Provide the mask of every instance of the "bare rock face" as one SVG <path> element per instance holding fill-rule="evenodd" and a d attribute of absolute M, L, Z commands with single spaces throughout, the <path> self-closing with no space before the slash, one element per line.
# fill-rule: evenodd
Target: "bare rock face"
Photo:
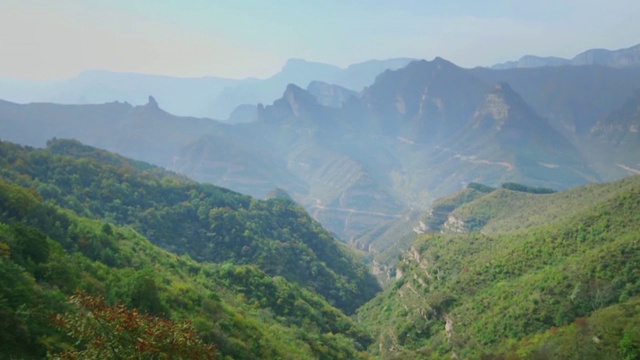
<path fill-rule="evenodd" d="M 352 97 L 357 97 L 358 93 L 357 92 L 338 85 L 325 83 L 320 81 L 313 81 L 307 86 L 307 91 L 316 97 L 317 101 L 322 105 L 334 108 L 339 108 Z"/>
<path fill-rule="evenodd" d="M 449 233 L 464 233 L 467 231 L 465 222 L 460 218 L 459 218 L 454 215 L 449 215 L 449 216 L 442 228 L 442 232 Z"/>

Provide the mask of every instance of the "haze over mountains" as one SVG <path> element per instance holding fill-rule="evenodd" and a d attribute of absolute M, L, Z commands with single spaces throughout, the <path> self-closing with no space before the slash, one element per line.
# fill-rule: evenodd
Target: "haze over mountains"
<path fill-rule="evenodd" d="M 270 103 L 279 97 L 287 84 L 294 83 L 305 88 L 311 81 L 321 81 L 342 86 L 357 91 L 370 84 L 378 74 L 386 69 L 396 69 L 404 66 L 413 59 L 400 58 L 385 60 L 372 60 L 342 68 L 336 66 L 297 59 L 291 59 L 283 67 L 281 71 L 266 79 L 234 79 L 218 77 L 181 78 L 167 76 L 133 73 L 125 73 L 99 70 L 83 72 L 74 78 L 55 81 L 23 81 L 8 79 L 0 79 L 0 99 L 19 103 L 48 102 L 67 104 L 97 104 L 115 101 L 127 102 L 136 105 L 144 104 L 148 96 L 152 95 L 163 105 L 164 109 L 173 114 L 183 116 L 206 117 L 227 120 L 235 108 L 244 104 Z"/>
<path fill-rule="evenodd" d="M 621 68 L 636 67 L 640 67 L 640 44 L 631 47 L 617 50 L 597 49 L 591 49 L 583 52 L 570 59 L 551 56 L 547 57 L 543 57 L 532 55 L 525 55 L 517 61 L 510 61 L 492 66 L 493 69 L 528 68 L 550 66 L 575 65 L 598 65 Z"/>
<path fill-rule="evenodd" d="M 83 89 L 97 86 L 91 96 L 115 96 L 121 85 L 145 104 L 116 101 L 93 104 L 0 101 L 0 315 L 9 325 L 0 328 L 0 357 L 18 358 L 115 353 L 114 345 L 157 352 L 137 335 L 118 339 L 90 326 L 98 313 L 74 299 L 101 296 L 103 309 L 120 302 L 120 314 L 144 315 L 143 322 L 161 318 L 193 321 L 180 326 L 226 359 L 350 359 L 555 358 L 636 359 L 640 354 L 640 179 L 640 147 L 640 71 L 627 50 L 578 56 L 590 64 L 549 62 L 554 66 L 464 69 L 445 59 L 372 61 L 344 68 L 292 59 L 281 72 L 266 80 L 176 79 L 143 75 L 94 73 L 106 82 L 72 83 L 58 95 L 82 95 Z M 231 114 L 226 121 L 173 114 L 178 104 L 186 109 L 204 108 Z M 140 99 L 151 82 L 163 90 Z M 112 349 L 94 351 L 107 338 Z"/>
<path fill-rule="evenodd" d="M 637 91 L 640 86 L 639 68 L 616 68 L 594 65 L 497 70 L 484 68 L 464 69 L 440 57 L 431 61 L 415 61 L 402 68 L 384 71 L 359 94 L 339 85 L 312 81 L 307 90 L 292 84 L 280 87 L 281 98 L 268 105 L 246 105 L 242 111 L 249 120 L 233 125 L 206 119 L 175 116 L 163 110 L 164 104 L 152 96 L 143 107 L 118 102 L 96 105 L 16 104 L 4 101 L 0 106 L 0 127 L 3 139 L 42 147 L 50 137 L 77 138 L 83 142 L 166 167 L 198 179 L 261 198 L 275 188 L 283 189 L 342 240 L 368 246 L 357 239 L 362 233 L 386 221 L 395 221 L 412 209 L 426 209 L 433 200 L 459 190 L 472 181 L 496 186 L 507 181 L 562 190 L 589 182 L 614 180 L 640 171 L 637 130 Z M 343 85 L 362 86 L 365 78 L 383 66 L 400 66 L 406 59 L 385 62 L 367 62 L 344 69 L 297 60 L 289 62 L 282 72 L 267 80 L 250 82 L 234 89 L 274 89 L 292 77 L 304 82 L 315 74 Z"/>

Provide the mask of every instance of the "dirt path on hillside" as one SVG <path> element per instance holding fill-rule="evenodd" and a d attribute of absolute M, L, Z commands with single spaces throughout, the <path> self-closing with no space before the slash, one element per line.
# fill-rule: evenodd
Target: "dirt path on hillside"
<path fill-rule="evenodd" d="M 622 164 L 615 164 L 619 167 L 636 174 L 640 174 L 640 170 L 634 169 L 629 167 Z"/>

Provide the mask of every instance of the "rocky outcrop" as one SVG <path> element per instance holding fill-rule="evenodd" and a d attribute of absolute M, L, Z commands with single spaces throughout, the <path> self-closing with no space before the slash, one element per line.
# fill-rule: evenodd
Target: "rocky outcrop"
<path fill-rule="evenodd" d="M 454 215 L 450 214 L 447 220 L 443 225 L 442 232 L 447 233 L 463 233 L 467 232 L 465 222 L 460 218 Z"/>
<path fill-rule="evenodd" d="M 317 101 L 322 105 L 335 108 L 340 108 L 348 100 L 352 97 L 358 97 L 358 92 L 340 86 L 319 81 L 313 81 L 307 86 L 307 91 L 316 97 Z"/>

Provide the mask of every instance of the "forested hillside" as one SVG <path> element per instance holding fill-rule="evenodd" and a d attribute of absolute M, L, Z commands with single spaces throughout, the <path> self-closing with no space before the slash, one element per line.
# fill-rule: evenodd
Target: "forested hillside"
<path fill-rule="evenodd" d="M 243 359 L 268 358 L 298 359 L 407 358 L 554 358 L 635 359 L 640 353 L 640 177 L 631 177 L 615 183 L 590 185 L 562 192 L 510 183 L 494 188 L 472 182 L 467 189 L 436 202 L 420 231 L 428 232 L 417 237 L 395 268 L 384 269 L 397 280 L 374 298 L 380 287 L 353 253 L 330 236 L 281 190 L 275 190 L 271 200 L 261 201 L 217 187 L 197 183 L 173 173 L 68 140 L 52 140 L 44 150 L 0 142 L 0 315 L 0 358 L 101 358 L 112 353 L 154 356 Z M 344 314 L 357 311 L 355 320 Z"/>
<path fill-rule="evenodd" d="M 370 349 L 383 358 L 482 358 L 557 358 L 634 359 L 640 354 L 640 311 L 638 305 L 640 291 L 640 177 L 631 177 L 615 183 L 592 185 L 554 194 L 535 194 L 503 189 L 493 189 L 476 186 L 444 201 L 453 207 L 466 202 L 459 210 L 467 209 L 464 219 L 483 219 L 484 227 L 477 225 L 472 232 L 464 228 L 462 234 L 426 233 L 417 239 L 398 265 L 396 283 L 358 311 L 358 319 L 370 330 L 377 341 Z M 491 231 L 484 231 L 493 220 L 501 219 L 502 226 L 494 226 Z M 521 221 L 534 213 L 540 214 L 530 222 Z"/>
<path fill-rule="evenodd" d="M 371 340 L 339 308 L 350 313 L 375 294 L 379 286 L 354 255 L 335 240 L 294 203 L 282 198 L 260 201 L 217 187 L 202 185 L 152 166 L 136 162 L 71 141 L 53 140 L 45 150 L 18 146 L 7 142 L 0 143 L 0 305 L 3 320 L 0 329 L 0 358 L 41 358 L 47 354 L 85 358 L 98 346 L 88 340 L 86 333 L 69 333 L 69 329 L 92 329 L 72 324 L 87 324 L 105 309 L 125 314 L 135 308 L 146 317 L 141 318 L 141 328 L 172 334 L 192 332 L 199 340 L 175 341 L 186 353 L 207 350 L 210 343 L 222 358 L 358 358 Z M 145 347 L 134 337 L 115 337 L 113 332 L 101 333 L 94 333 L 106 342 Z M 159 352 L 163 347 L 152 339 L 147 344 Z M 86 318 L 80 308 L 93 312 L 94 317 Z"/>

